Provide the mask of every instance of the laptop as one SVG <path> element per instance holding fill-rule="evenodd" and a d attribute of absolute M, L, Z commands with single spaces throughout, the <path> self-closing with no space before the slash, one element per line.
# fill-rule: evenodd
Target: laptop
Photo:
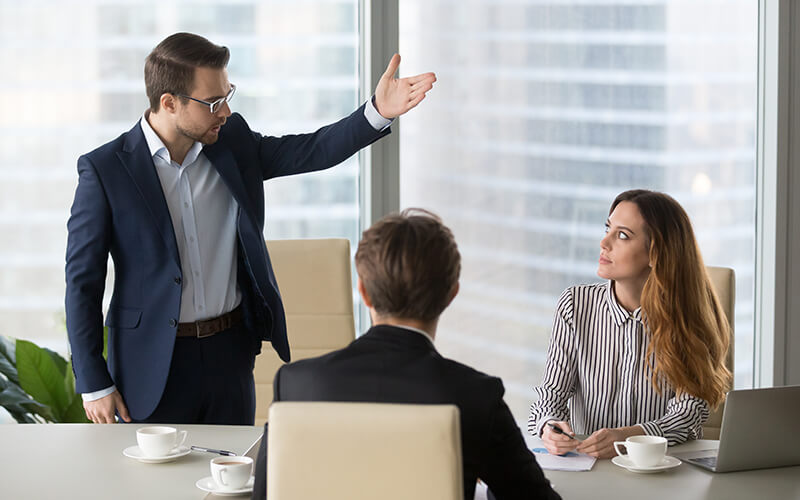
<path fill-rule="evenodd" d="M 800 465 L 800 385 L 770 388 L 745 390 L 733 390 L 728 393 L 724 409 L 718 450 L 711 449 L 672 454 L 680 459 L 715 472 L 724 472 Z"/>

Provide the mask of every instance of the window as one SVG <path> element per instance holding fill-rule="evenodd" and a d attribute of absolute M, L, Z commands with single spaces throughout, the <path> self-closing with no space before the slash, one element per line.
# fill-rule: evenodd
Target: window
<path fill-rule="evenodd" d="M 296 2 L 119 1 L 74 1 L 26 2 L 0 0 L 0 63 L 6 68 L 0 102 L 4 111 L 0 117 L 0 229 L 4 236 L 0 241 L 0 311 L 2 334 L 29 339 L 63 353 L 68 349 L 64 327 L 64 262 L 67 220 L 77 179 L 76 159 L 131 128 L 147 107 L 143 78 L 144 58 L 159 41 L 175 31 L 193 31 L 230 48 L 229 78 L 239 86 L 231 107 L 244 115 L 253 129 L 272 135 L 310 131 L 347 115 L 358 106 L 358 0 L 327 0 Z M 266 234 L 267 238 L 344 237 L 358 241 L 358 161 L 356 157 L 329 171 L 266 183 L 267 211 Z"/>
<path fill-rule="evenodd" d="M 441 321 L 436 341 L 442 353 L 504 379 L 507 403 L 518 420 L 525 422 L 535 386 L 541 379 L 557 297 L 570 285 L 595 281 L 599 244 L 610 204 L 618 192 L 637 187 L 666 191 L 674 196 L 690 213 L 706 264 L 731 267 L 736 271 L 735 383 L 738 388 L 752 386 L 756 108 L 758 3 L 750 0 L 726 1 L 579 2 L 403 0 L 400 4 L 400 51 L 404 58 L 404 75 L 434 69 L 439 77 L 435 89 L 418 111 L 403 118 L 400 142 L 401 206 L 425 206 L 440 214 L 455 233 L 464 259 L 460 293 Z"/>

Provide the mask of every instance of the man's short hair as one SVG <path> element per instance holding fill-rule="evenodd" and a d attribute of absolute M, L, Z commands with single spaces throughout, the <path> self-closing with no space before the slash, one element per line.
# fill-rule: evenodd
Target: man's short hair
<path fill-rule="evenodd" d="M 448 305 L 453 291 L 458 282 L 461 266 L 461 258 L 452 232 L 442 222 L 438 216 L 424 209 L 411 208 L 384 217 L 364 232 L 355 256 L 357 271 L 376 312 L 381 315 L 425 321 L 436 320 Z"/>
<path fill-rule="evenodd" d="M 202 36 L 183 32 L 171 35 L 158 44 L 146 58 L 144 72 L 146 91 L 150 104 L 151 111 L 156 112 L 160 109 L 160 98 L 164 93 L 181 94 L 189 95 L 193 91 L 195 67 L 205 67 L 217 69 L 222 69 L 226 67 L 229 61 L 230 53 L 228 48 L 214 44 Z"/>

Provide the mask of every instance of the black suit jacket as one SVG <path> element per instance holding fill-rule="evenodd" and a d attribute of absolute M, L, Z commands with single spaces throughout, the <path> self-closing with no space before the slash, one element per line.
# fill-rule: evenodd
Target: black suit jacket
<path fill-rule="evenodd" d="M 457 362 L 441 357 L 427 337 L 413 331 L 391 326 L 380 325 L 374 327 L 347 347 L 320 357 L 284 365 L 277 373 L 274 382 L 274 401 L 337 401 L 424 404 L 454 404 L 460 409 L 465 498 L 472 500 L 478 477 L 486 483 L 498 499 L 558 499 L 525 443 L 508 407 L 503 400 L 504 388 L 499 378 L 489 376 Z M 264 499 L 266 494 L 266 428 L 259 455 L 253 498 Z"/>

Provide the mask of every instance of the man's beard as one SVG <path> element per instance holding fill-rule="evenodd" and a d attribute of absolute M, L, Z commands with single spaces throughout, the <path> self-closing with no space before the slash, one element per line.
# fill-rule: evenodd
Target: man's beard
<path fill-rule="evenodd" d="M 181 134 L 186 137 L 191 139 L 194 141 L 199 142 L 205 145 L 209 145 L 215 143 L 218 139 L 218 135 L 215 136 L 209 135 L 210 129 L 201 135 L 199 133 L 188 130 L 179 125 L 176 125 L 176 130 Z"/>

